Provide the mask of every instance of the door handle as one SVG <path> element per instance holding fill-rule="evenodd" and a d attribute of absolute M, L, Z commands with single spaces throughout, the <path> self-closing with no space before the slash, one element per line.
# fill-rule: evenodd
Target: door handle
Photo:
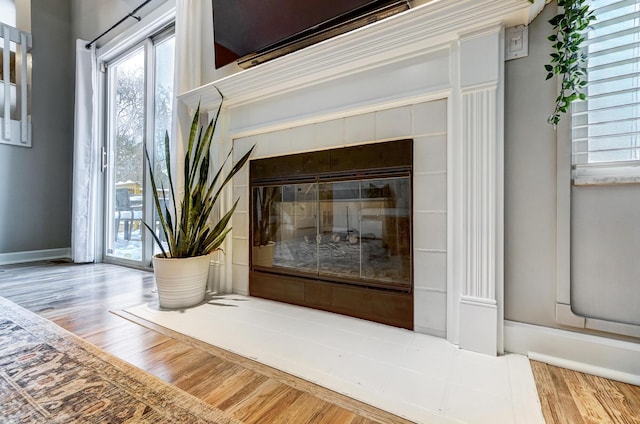
<path fill-rule="evenodd" d="M 101 171 L 104 172 L 108 165 L 107 160 L 107 153 L 105 148 L 103 146 L 102 148 L 101 147 L 102 151 L 101 167 Z"/>

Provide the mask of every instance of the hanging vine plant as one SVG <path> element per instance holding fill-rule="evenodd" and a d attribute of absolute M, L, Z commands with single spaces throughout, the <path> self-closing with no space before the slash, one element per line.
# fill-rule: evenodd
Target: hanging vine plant
<path fill-rule="evenodd" d="M 549 123 L 556 127 L 561 118 L 561 114 L 567 113 L 572 102 L 579 99 L 585 100 L 586 96 L 583 90 L 587 84 L 585 62 L 588 56 L 580 50 L 585 39 L 584 33 L 592 21 L 596 19 L 588 4 L 588 0 L 558 0 L 558 6 L 563 8 L 562 12 L 553 17 L 549 22 L 553 27 L 553 32 L 547 39 L 551 42 L 554 51 L 550 55 L 550 63 L 545 65 L 547 81 L 557 75 L 561 78 L 561 85 L 555 103 L 553 112 L 548 118 Z M 529 0 L 532 4 L 535 0 Z"/>

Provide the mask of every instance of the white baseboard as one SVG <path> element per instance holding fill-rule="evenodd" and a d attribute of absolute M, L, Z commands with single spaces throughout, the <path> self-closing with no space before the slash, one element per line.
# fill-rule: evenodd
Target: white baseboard
<path fill-rule="evenodd" d="M 505 350 L 509 352 L 527 355 L 530 359 L 569 369 L 631 384 L 640 385 L 640 343 L 636 343 L 558 329 L 509 321 L 505 321 Z"/>
<path fill-rule="evenodd" d="M 486 299 L 461 296 L 459 318 L 460 325 L 459 334 L 459 347 L 463 349 L 495 356 L 497 355 L 497 305 L 495 300 Z"/>
<path fill-rule="evenodd" d="M 22 252 L 0 253 L 0 265 L 14 264 L 19 263 L 32 262 L 46 260 L 65 258 L 71 258 L 71 248 L 59 248 L 57 249 L 53 249 L 29 251 Z"/>

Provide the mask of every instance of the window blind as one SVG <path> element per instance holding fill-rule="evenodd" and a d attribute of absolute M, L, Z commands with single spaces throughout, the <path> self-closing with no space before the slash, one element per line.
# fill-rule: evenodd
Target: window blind
<path fill-rule="evenodd" d="M 591 5 L 597 18 L 586 35 L 585 47 L 588 57 L 586 65 L 588 83 L 586 88 L 587 100 L 583 102 L 574 102 L 572 109 L 572 139 L 574 168 L 587 167 L 610 167 L 633 166 L 640 173 L 640 0 L 592 0 Z"/>

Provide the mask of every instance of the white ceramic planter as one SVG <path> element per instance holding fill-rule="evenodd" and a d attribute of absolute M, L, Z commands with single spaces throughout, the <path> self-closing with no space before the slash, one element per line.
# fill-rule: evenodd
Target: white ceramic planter
<path fill-rule="evenodd" d="M 205 296 L 208 275 L 211 255 L 206 255 L 190 258 L 161 258 L 154 256 L 153 261 L 154 271 L 158 293 L 160 306 L 164 308 L 169 308 L 173 309 L 182 308 L 193 306 L 203 301 Z"/>

